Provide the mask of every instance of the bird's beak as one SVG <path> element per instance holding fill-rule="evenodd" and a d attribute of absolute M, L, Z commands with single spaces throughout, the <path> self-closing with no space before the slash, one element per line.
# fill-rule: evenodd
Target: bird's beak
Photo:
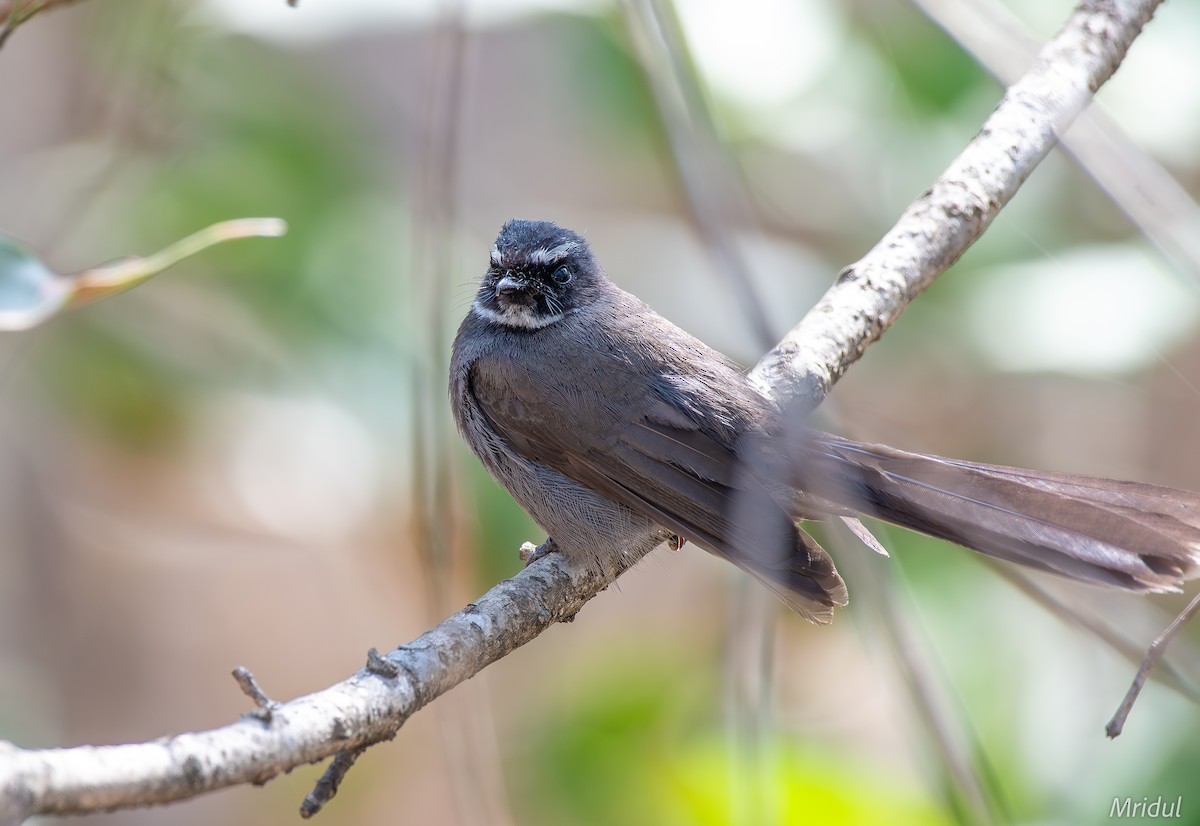
<path fill-rule="evenodd" d="M 525 292 L 529 289 L 529 285 L 524 281 L 510 274 L 507 274 L 499 279 L 495 287 L 495 292 L 498 296 L 503 295 L 512 295 Z"/>

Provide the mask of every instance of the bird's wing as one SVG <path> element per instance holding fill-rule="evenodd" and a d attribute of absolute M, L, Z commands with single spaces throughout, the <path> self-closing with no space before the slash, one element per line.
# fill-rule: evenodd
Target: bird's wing
<path fill-rule="evenodd" d="M 719 387 L 700 388 L 695 377 L 684 379 L 664 371 L 633 369 L 616 359 L 590 358 L 587 364 L 547 366 L 535 358 L 529 366 L 484 356 L 471 372 L 471 391 L 493 430 L 519 455 L 553 469 L 736 564 L 762 580 L 801 614 L 817 622 L 828 622 L 834 606 L 846 604 L 845 586 L 824 549 L 800 530 L 750 470 L 739 464 L 736 446 L 738 432 L 752 424 L 752 413 L 734 404 L 710 404 L 723 398 Z M 733 381 L 746 381 L 735 372 Z"/>

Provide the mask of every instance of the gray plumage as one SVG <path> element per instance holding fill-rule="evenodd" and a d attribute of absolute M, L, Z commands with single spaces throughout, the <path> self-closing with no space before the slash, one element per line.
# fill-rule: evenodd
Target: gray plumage
<path fill-rule="evenodd" d="M 1000 557 L 1077 578 L 1139 590 L 1164 590 L 1197 573 L 1200 554 L 1200 495 L 1163 488 L 959 462 L 853 442 L 786 423 L 774 403 L 759 393 L 734 364 L 607 280 L 581 236 L 547 222 L 512 220 L 501 229 L 478 294 L 455 339 L 450 378 L 451 405 L 461 433 L 488 470 L 536 520 L 573 564 L 602 567 L 619 549 L 649 547 L 675 534 L 725 558 L 760 579 L 794 609 L 814 622 L 827 622 L 848 597 L 828 554 L 795 525 L 795 520 L 856 511 L 878 517 Z"/>

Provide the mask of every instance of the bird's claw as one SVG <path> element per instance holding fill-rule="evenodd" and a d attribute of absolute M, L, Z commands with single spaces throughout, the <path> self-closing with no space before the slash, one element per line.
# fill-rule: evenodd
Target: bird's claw
<path fill-rule="evenodd" d="M 519 551 L 519 558 L 527 566 L 549 554 L 558 552 L 559 550 L 553 539 L 549 537 L 540 545 L 534 546 L 533 543 L 527 541 L 522 544 Z"/>

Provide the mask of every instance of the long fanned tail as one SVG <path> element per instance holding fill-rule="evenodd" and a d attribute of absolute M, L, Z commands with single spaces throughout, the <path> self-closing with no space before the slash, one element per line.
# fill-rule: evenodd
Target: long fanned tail
<path fill-rule="evenodd" d="M 1200 575 L 1200 494 L 1146 484 L 973 463 L 855 442 L 831 435 L 808 434 L 792 467 L 800 468 L 796 486 L 831 503 L 1003 559 L 1077 579 L 1139 591 L 1173 591 L 1183 581 Z"/>

